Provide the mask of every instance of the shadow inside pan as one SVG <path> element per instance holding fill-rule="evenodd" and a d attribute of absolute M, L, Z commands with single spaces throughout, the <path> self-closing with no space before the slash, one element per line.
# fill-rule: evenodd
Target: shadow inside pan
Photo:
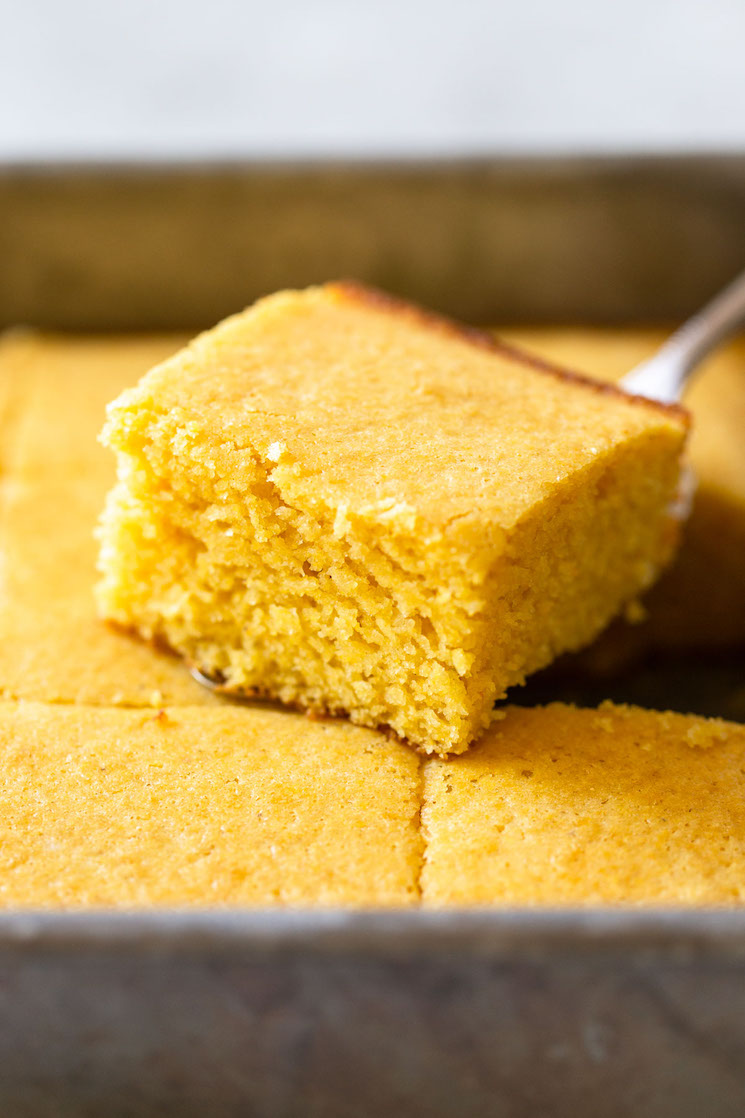
<path fill-rule="evenodd" d="M 745 649 L 734 653 L 700 653 L 675 656 L 654 654 L 612 675 L 593 675 L 573 657 L 566 657 L 550 668 L 533 676 L 524 687 L 514 688 L 509 695 L 509 701 L 522 707 L 558 701 L 593 707 L 606 700 L 660 710 L 670 710 L 745 723 Z"/>

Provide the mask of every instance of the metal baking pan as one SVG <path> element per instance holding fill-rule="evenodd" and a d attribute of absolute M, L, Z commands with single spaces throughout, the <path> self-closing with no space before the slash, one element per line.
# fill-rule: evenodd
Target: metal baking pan
<path fill-rule="evenodd" d="M 745 1115 L 745 912 L 683 909 L 495 910 L 442 912 L 280 911 L 0 914 L 0 1114 L 5 1118 L 190 1115 L 304 1118 L 595 1116 L 677 1118 Z M 661 321 L 684 317 L 745 263 L 745 156 L 498 160 L 438 163 L 43 166 L 0 166 L 0 325 L 24 323 L 69 330 L 199 328 L 275 288 L 347 275 L 366 280 L 474 322 Z"/>

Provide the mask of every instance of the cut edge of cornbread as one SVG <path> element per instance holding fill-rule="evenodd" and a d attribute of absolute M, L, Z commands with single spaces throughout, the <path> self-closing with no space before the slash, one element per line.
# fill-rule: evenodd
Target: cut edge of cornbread
<path fill-rule="evenodd" d="M 562 651 L 586 645 L 624 605 L 652 582 L 674 551 L 678 525 L 665 511 L 675 490 L 687 420 L 684 410 L 637 398 L 493 342 L 492 337 L 358 285 L 332 283 L 312 296 L 368 309 L 500 355 L 540 373 L 635 407 L 660 420 L 570 474 L 509 529 L 473 514 L 457 514 L 439 524 L 425 521 L 407 501 L 378 502 L 362 507 L 329 504 L 278 436 L 275 441 L 237 446 L 228 436 L 212 447 L 186 409 L 159 407 L 156 378 L 209 358 L 209 347 L 237 335 L 244 320 L 304 294 L 283 293 L 263 301 L 243 316 L 234 316 L 152 373 L 112 405 L 103 438 L 119 458 L 119 482 L 109 497 L 101 526 L 99 610 L 105 618 L 176 651 L 226 691 L 268 697 L 320 712 L 345 713 L 361 724 L 387 728 L 427 752 L 460 752 L 494 719 L 494 702 Z M 584 500 L 570 499 L 578 487 Z"/>

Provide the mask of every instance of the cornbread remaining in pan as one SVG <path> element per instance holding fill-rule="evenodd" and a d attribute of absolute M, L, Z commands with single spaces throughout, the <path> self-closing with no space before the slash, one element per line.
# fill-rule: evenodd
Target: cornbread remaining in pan
<path fill-rule="evenodd" d="M 373 732 L 342 723 L 315 723 L 298 715 L 225 706 L 213 709 L 182 707 L 150 712 L 90 707 L 0 703 L 0 907 L 253 904 L 408 905 L 416 901 L 421 852 L 418 827 L 419 761 L 412 751 Z"/>
<path fill-rule="evenodd" d="M 745 419 L 745 338 L 739 338 L 709 358 L 685 394 L 694 418 L 689 456 L 698 482 L 691 515 L 685 526 L 679 553 L 671 567 L 644 600 L 645 622 L 631 626 L 620 621 L 591 653 L 596 664 L 611 667 L 618 659 L 647 647 L 677 650 L 745 644 Z M 655 352 L 668 333 L 661 330 L 568 328 L 534 329 L 508 331 L 508 337 L 551 359 L 615 382 L 635 365 Z"/>
<path fill-rule="evenodd" d="M 735 903 L 745 900 L 745 727 L 719 721 L 604 704 L 596 711 L 555 704 L 542 708 L 513 708 L 467 755 L 452 762 L 430 760 L 426 765 L 422 819 L 426 850 L 422 881 L 422 898 L 429 904 Z"/>
<path fill-rule="evenodd" d="M 109 486 L 113 473 L 110 456 L 97 441 L 106 405 L 112 397 L 158 362 L 177 351 L 186 339 L 178 334 L 111 337 L 66 336 L 26 331 L 8 333 L 0 344 L 0 387 L 7 382 L 18 387 L 21 403 L 15 407 L 16 423 L 9 466 L 14 474 L 28 480 L 94 480 Z"/>
<path fill-rule="evenodd" d="M 227 321 L 151 372 L 111 407 L 103 439 L 118 454 L 118 482 L 103 517 L 99 605 L 103 616 L 171 646 L 230 691 L 265 694 L 312 709 L 347 712 L 358 723 L 386 726 L 427 751 L 459 752 L 492 721 L 494 701 L 560 652 L 586 644 L 628 600 L 651 583 L 672 553 L 677 532 L 667 510 L 675 491 L 686 424 L 683 412 L 642 402 L 543 367 L 478 335 L 349 284 L 280 294 Z"/>
<path fill-rule="evenodd" d="M 4 571 L 0 586 L 0 697 L 131 705 L 157 705 L 165 703 L 213 703 L 218 701 L 192 680 L 180 662 L 100 623 L 92 600 L 97 549 L 93 534 L 100 508 L 114 475 L 111 457 L 96 441 L 107 400 L 152 364 L 177 348 L 179 338 L 95 340 L 47 337 L 18 331 L 0 342 L 0 401 L 15 392 L 14 406 L 0 417 L 8 416 L 3 436 L 3 470 L 0 476 L 0 539 Z"/>
<path fill-rule="evenodd" d="M 0 335 L 0 478 L 6 475 L 12 461 L 19 412 L 25 401 L 27 394 L 27 386 L 23 368 L 17 368 L 16 358 L 20 348 L 24 348 L 28 331 L 17 329 Z"/>
<path fill-rule="evenodd" d="M 595 712 L 557 704 L 542 708 L 512 708 L 467 755 L 448 759 L 425 759 L 381 734 L 340 721 L 313 721 L 296 714 L 237 706 L 165 708 L 155 711 L 20 702 L 0 703 L 0 907 L 187 905 L 443 905 L 447 904 L 742 903 L 745 893 L 745 726 L 605 704 Z"/>

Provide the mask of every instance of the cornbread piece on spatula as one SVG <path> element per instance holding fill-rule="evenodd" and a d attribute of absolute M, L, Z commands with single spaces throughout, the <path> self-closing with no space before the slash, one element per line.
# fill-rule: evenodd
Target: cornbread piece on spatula
<path fill-rule="evenodd" d="M 541 708 L 512 708 L 465 757 L 452 761 L 425 761 L 422 822 L 427 852 L 421 880 L 423 900 L 430 905 L 459 904 L 742 904 L 745 900 L 745 727 L 718 720 L 603 703 L 596 711 L 557 703 Z"/>
<path fill-rule="evenodd" d="M 494 701 L 562 651 L 587 644 L 633 596 L 650 584 L 673 552 L 677 531 L 668 509 L 677 489 L 686 415 L 542 365 L 481 335 L 354 285 L 335 284 L 275 295 L 223 323 L 153 370 L 111 406 L 103 439 L 118 455 L 118 484 L 110 496 L 101 527 L 99 606 L 103 616 L 171 646 L 228 691 L 271 696 L 305 708 L 346 713 L 357 723 L 387 727 L 430 753 L 461 752 L 492 721 Z"/>

